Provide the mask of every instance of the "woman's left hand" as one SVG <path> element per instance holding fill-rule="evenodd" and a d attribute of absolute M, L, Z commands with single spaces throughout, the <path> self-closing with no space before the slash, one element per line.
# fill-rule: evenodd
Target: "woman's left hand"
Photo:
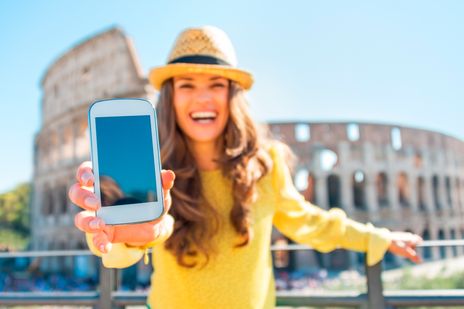
<path fill-rule="evenodd" d="M 421 263 L 421 258 L 418 254 L 416 250 L 416 246 L 422 242 L 422 238 L 415 234 L 407 232 L 391 232 L 391 243 L 389 249 L 388 249 L 391 253 L 407 258 L 415 263 Z"/>

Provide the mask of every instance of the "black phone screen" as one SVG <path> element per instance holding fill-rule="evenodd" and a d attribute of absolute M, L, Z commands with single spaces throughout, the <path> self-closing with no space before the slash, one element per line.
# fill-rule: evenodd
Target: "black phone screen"
<path fill-rule="evenodd" d="M 150 116 L 146 115 L 135 116 L 95 117 L 100 188 L 101 206 L 110 206 L 141 203 L 154 202 L 158 201 L 155 174 L 153 147 Z"/>

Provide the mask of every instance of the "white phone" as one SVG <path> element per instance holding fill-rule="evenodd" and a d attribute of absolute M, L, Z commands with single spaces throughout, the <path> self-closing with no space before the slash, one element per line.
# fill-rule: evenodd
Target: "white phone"
<path fill-rule="evenodd" d="M 151 103 L 142 99 L 108 99 L 94 102 L 89 108 L 88 117 L 90 131 L 91 157 L 95 179 L 94 189 L 96 195 L 100 200 L 102 207 L 97 211 L 96 215 L 104 220 L 106 224 L 114 225 L 147 222 L 157 219 L 163 214 L 164 208 L 161 178 L 161 164 L 159 152 L 159 142 L 156 115 L 156 111 Z"/>

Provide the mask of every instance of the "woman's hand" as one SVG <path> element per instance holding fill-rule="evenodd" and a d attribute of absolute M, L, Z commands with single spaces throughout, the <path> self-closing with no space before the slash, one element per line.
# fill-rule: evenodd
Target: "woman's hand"
<path fill-rule="evenodd" d="M 407 232 L 392 232 L 392 237 L 390 246 L 389 251 L 394 254 L 407 258 L 412 261 L 416 263 L 421 262 L 421 258 L 418 254 L 416 250 L 416 246 L 422 242 L 422 238 L 418 235 Z"/>
<path fill-rule="evenodd" d="M 173 185 L 175 177 L 174 172 L 165 169 L 161 173 L 165 210 L 163 216 L 153 221 L 145 223 L 125 225 L 106 225 L 101 218 L 95 217 L 95 213 L 101 206 L 97 197 L 93 192 L 94 181 L 94 177 L 90 160 L 81 164 L 78 169 L 76 175 L 77 182 L 69 188 L 68 196 L 73 203 L 84 209 L 75 216 L 74 224 L 77 228 L 86 233 L 93 233 L 93 243 L 96 248 L 103 253 L 108 252 L 111 248 L 111 243 L 124 243 L 135 246 L 142 246 L 156 239 L 160 234 L 163 227 L 165 215 L 169 210 L 171 206 L 171 199 L 170 190 Z"/>

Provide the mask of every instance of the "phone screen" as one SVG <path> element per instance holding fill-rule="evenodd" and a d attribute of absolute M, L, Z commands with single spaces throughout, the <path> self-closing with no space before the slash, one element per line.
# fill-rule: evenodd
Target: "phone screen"
<path fill-rule="evenodd" d="M 95 117 L 96 133 L 101 203 L 102 206 L 110 206 L 141 203 L 154 202 L 158 201 L 156 184 L 152 136 L 150 116 L 146 115 L 129 116 Z"/>

